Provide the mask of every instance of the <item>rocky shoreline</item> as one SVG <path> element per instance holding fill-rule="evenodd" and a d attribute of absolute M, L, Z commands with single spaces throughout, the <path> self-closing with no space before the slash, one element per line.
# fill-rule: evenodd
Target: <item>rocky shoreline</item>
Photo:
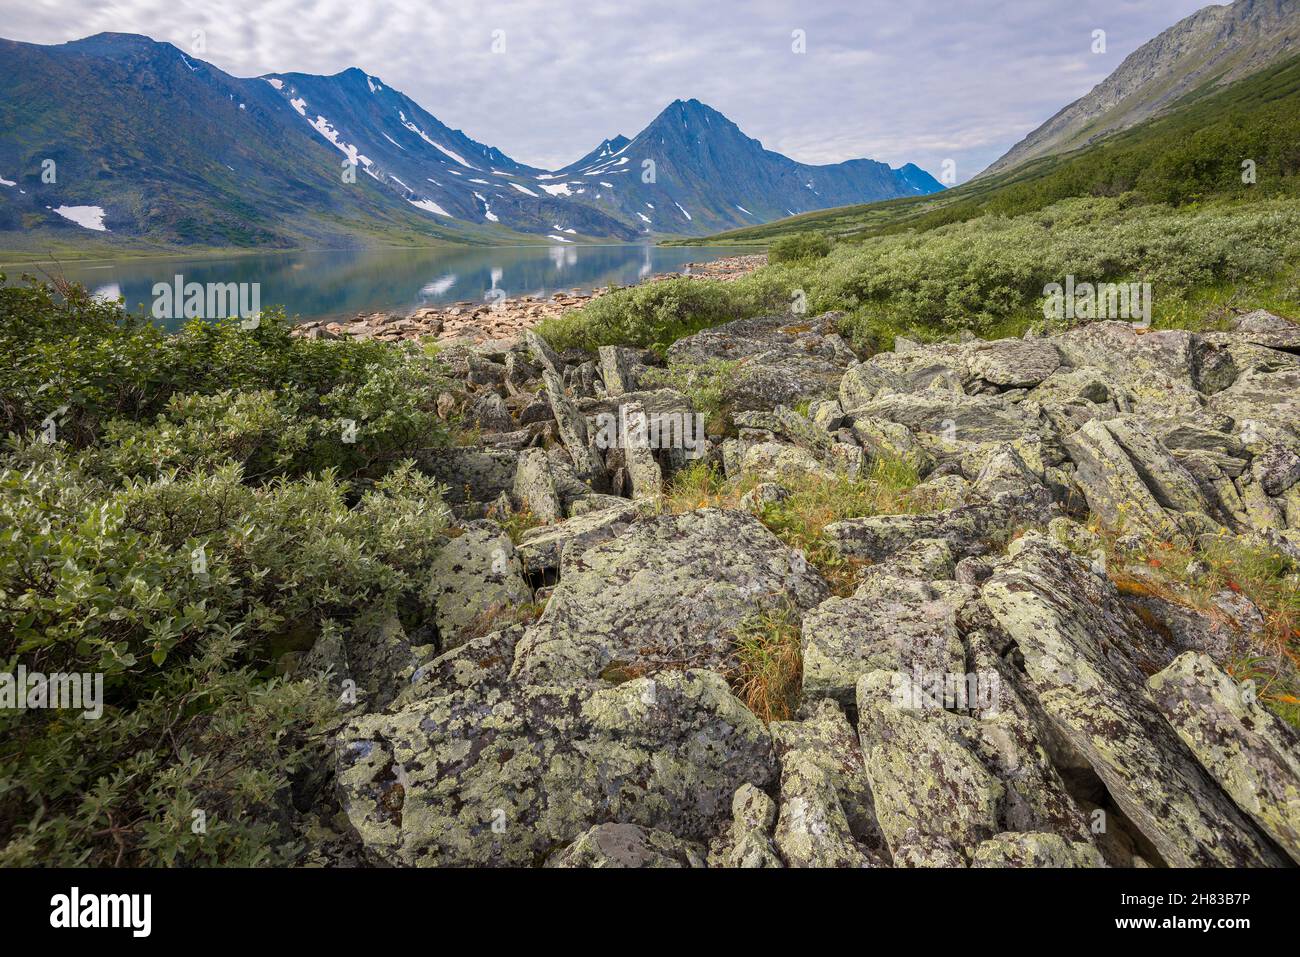
<path fill-rule="evenodd" d="M 348 321 L 312 320 L 295 327 L 295 333 L 312 338 L 350 338 L 395 341 L 433 336 L 441 342 L 463 340 L 476 343 L 516 339 L 524 329 L 577 308 L 610 291 L 607 286 L 585 293 L 575 291 L 554 293 L 547 299 L 528 295 L 487 301 L 464 301 L 444 306 L 421 308 L 407 315 L 388 313 L 360 314 Z M 703 263 L 687 263 L 684 272 L 660 273 L 647 278 L 645 282 L 655 282 L 687 275 L 692 278 L 730 281 L 749 274 L 766 263 L 766 254 L 726 257 Z"/>
<path fill-rule="evenodd" d="M 1264 706 L 1260 689 L 1229 672 L 1242 653 L 1294 672 L 1293 650 L 1261 646 L 1266 617 L 1239 586 L 1208 586 L 1208 567 L 1173 567 L 1172 555 L 1228 541 L 1300 562 L 1300 326 L 1262 311 L 1238 318 L 1231 332 L 1146 331 L 1121 322 L 1093 322 L 1050 337 L 917 345 L 861 359 L 835 331 L 836 315 L 737 321 L 675 342 L 664 360 L 632 348 L 558 354 L 531 330 L 511 344 L 455 345 L 444 353 L 459 383 L 446 408 L 462 407 L 478 430 L 472 444 L 427 452 L 420 464 L 447 486 L 460 525 L 429 575 L 436 634 L 407 635 L 396 618 L 372 622 L 314 648 L 307 663 L 364 690 L 334 732 L 334 786 L 322 790 L 316 855 L 324 862 L 420 866 L 916 867 L 1287 866 L 1300 863 L 1300 734 Z M 841 518 L 824 530 L 858 578 L 836 594 L 820 570 L 765 525 L 768 508 L 814 476 L 833 486 L 902 460 L 920 477 L 908 510 Z M 798 713 L 766 724 L 737 697 L 737 634 L 756 613 L 780 614 L 796 633 L 802 660 Z M 649 384 L 659 368 L 684 374 L 714 360 L 734 363 L 723 393 L 729 415 L 688 458 L 679 446 L 649 447 L 624 430 L 614 443 L 597 440 L 603 415 L 624 423 L 696 412 L 687 393 Z M 670 508 L 665 501 L 675 475 L 701 460 L 750 491 L 737 502 Z"/>

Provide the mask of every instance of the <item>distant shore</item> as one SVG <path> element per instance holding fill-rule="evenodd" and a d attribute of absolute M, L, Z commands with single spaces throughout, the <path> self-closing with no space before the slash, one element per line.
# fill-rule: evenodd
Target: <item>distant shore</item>
<path fill-rule="evenodd" d="M 507 297 L 492 301 L 464 301 L 440 306 L 420 308 L 409 314 L 390 312 L 362 313 L 350 320 L 310 320 L 295 327 L 295 333 L 313 338 L 355 338 L 388 341 L 434 337 L 440 341 L 467 340 L 475 342 L 513 340 L 524 330 L 544 321 L 581 307 L 609 291 L 607 286 L 588 293 L 557 292 L 546 298 L 530 296 Z M 682 277 L 730 281 L 746 276 L 767 263 L 766 253 L 723 257 L 707 262 L 686 264 L 685 271 L 656 273 L 642 282 L 653 282 Z"/>

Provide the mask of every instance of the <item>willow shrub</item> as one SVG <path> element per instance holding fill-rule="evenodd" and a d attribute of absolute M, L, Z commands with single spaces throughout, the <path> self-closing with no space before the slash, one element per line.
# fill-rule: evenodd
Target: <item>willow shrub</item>
<path fill-rule="evenodd" d="M 433 407 L 443 372 L 420 350 L 353 342 L 315 342 L 292 337 L 282 315 L 270 315 L 253 331 L 232 323 L 190 326 L 172 337 L 72 288 L 37 284 L 0 290 L 0 419 L 9 435 L 0 454 L 0 672 L 102 674 L 104 710 L 94 721 L 68 710 L 0 710 L 0 864 L 192 865 L 289 863 L 301 854 L 294 801 L 326 765 L 322 731 L 336 713 L 336 694 L 319 677 L 277 676 L 278 656 L 377 607 L 412 618 L 423 614 L 416 595 L 448 521 L 439 487 L 411 463 L 415 452 L 447 441 Z"/>

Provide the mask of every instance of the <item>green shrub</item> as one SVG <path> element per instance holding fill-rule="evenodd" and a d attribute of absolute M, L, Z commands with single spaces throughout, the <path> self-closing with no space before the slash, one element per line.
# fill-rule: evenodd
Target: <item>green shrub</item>
<path fill-rule="evenodd" d="M 779 310 L 785 303 L 779 298 L 769 298 L 773 293 L 754 284 L 713 282 L 677 277 L 610 292 L 594 300 L 581 309 L 541 323 L 537 331 L 557 349 L 574 347 L 593 350 L 602 345 L 621 344 L 663 349 L 676 340 L 699 330 L 775 308 Z"/>
<path fill-rule="evenodd" d="M 313 342 L 291 336 L 282 315 L 267 316 L 255 331 L 228 322 L 167 336 L 72 287 L 60 291 L 41 285 L 0 289 L 0 414 L 9 434 L 0 466 L 0 670 L 103 674 L 105 711 L 97 721 L 58 710 L 0 711 L 0 864 L 170 865 L 287 863 L 299 856 L 291 795 L 326 764 L 323 730 L 336 714 L 335 695 L 316 677 L 276 677 L 284 650 L 305 650 L 319 635 L 346 629 L 363 612 L 401 613 L 419 626 L 424 575 L 443 538 L 449 514 L 434 480 L 413 467 L 413 453 L 447 441 L 433 408 L 443 373 L 434 360 L 416 349 L 350 342 Z M 206 829 L 193 829 L 194 811 L 204 812 Z M 357 425 L 353 442 L 343 420 Z"/>
<path fill-rule="evenodd" d="M 665 347 L 677 338 L 725 321 L 787 311 L 796 293 L 802 290 L 809 314 L 842 310 L 841 330 L 863 352 L 890 348 L 896 333 L 931 340 L 965 328 L 989 338 L 1020 334 L 1029 326 L 1043 323 L 1043 287 L 1073 274 L 1078 281 L 1151 281 L 1155 325 L 1193 323 L 1188 305 L 1206 290 L 1240 286 L 1256 288 L 1290 277 L 1294 293 L 1294 264 L 1300 255 L 1300 200 L 1282 199 L 1250 204 L 1219 204 L 1175 209 L 1164 205 L 1135 205 L 1124 198 L 1071 199 L 1019 217 L 987 216 L 923 232 L 877 236 L 859 243 L 836 245 L 824 259 L 773 263 L 742 279 L 726 283 L 682 279 L 631 288 L 600 297 L 585 308 L 543 324 L 541 330 L 557 347 L 632 344 Z"/>
<path fill-rule="evenodd" d="M 829 237 L 820 233 L 799 233 L 781 237 L 771 243 L 768 250 L 768 261 L 772 263 L 797 262 L 825 258 L 831 251 L 833 243 Z"/>

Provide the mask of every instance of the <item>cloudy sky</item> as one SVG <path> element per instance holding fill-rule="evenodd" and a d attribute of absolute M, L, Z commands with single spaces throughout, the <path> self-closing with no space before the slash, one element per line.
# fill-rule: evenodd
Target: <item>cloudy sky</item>
<path fill-rule="evenodd" d="M 820 164 L 867 156 L 896 165 L 911 161 L 939 175 L 944 159 L 954 159 L 959 181 L 970 177 L 1061 107 L 1088 91 L 1138 46 L 1205 3 L 1193 0 L 734 0 L 186 0 L 7 0 L 0 36 L 52 44 L 104 31 L 142 33 L 192 51 L 199 30 L 206 46 L 202 58 L 237 76 L 287 71 L 334 73 L 354 64 L 408 94 L 446 123 L 531 165 L 553 168 L 573 161 L 609 135 L 633 135 L 674 99 L 695 97 L 721 111 L 764 145 L 802 162 Z M 1106 53 L 1092 53 L 1094 30 L 1105 30 Z"/>

